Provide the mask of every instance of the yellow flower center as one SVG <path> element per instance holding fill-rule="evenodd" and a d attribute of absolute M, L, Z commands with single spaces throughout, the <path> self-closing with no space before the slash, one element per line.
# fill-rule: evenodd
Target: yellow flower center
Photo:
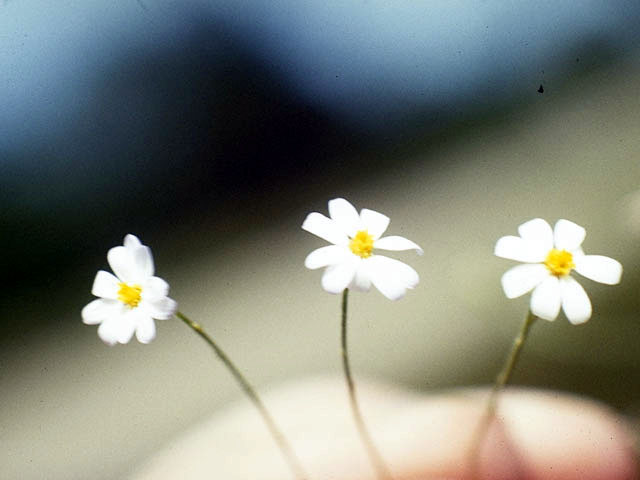
<path fill-rule="evenodd" d="M 554 248 L 548 254 L 544 264 L 552 274 L 558 277 L 568 275 L 575 266 L 572 254 L 565 250 L 559 250 Z"/>
<path fill-rule="evenodd" d="M 349 245 L 350 250 L 356 255 L 360 256 L 362 258 L 367 258 L 371 256 L 374 245 L 374 241 L 373 237 L 369 234 L 367 230 L 362 230 L 357 232 L 355 236 L 352 239 Z"/>
<path fill-rule="evenodd" d="M 118 300 L 127 305 L 131 308 L 137 307 L 141 299 L 141 293 L 142 289 L 140 285 L 130 285 L 124 282 L 119 283 Z"/>

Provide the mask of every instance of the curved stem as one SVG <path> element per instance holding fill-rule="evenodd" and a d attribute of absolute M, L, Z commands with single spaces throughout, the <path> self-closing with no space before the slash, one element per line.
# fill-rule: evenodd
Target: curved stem
<path fill-rule="evenodd" d="M 277 427 L 271 415 L 266 408 L 257 393 L 235 365 L 225 353 L 203 329 L 200 324 L 191 320 L 181 312 L 177 312 L 176 316 L 192 329 L 209 344 L 219 358 L 229 370 L 254 405 L 262 417 L 264 422 L 277 445 L 280 449 L 294 476 L 298 480 L 304 480 L 308 478 L 295 454 L 282 433 Z"/>
<path fill-rule="evenodd" d="M 342 300 L 341 340 L 343 367 L 348 389 L 351 407 L 355 423 L 370 460 L 373 465 L 379 480 L 388 480 L 392 479 L 391 475 L 382 458 L 375 446 L 364 422 L 356 396 L 355 387 L 350 368 L 347 347 L 347 311 L 348 289 L 344 289 Z"/>
<path fill-rule="evenodd" d="M 500 393 L 509 381 L 531 328 L 537 317 L 530 311 L 529 311 L 518 335 L 514 340 L 512 348 L 502 369 L 498 375 L 491 391 L 484 414 L 481 418 L 472 442 L 472 447 L 471 462 L 472 472 L 477 472 L 479 467 L 479 460 L 481 443 L 488 431 L 491 422 L 495 415 L 498 404 L 498 398 Z"/>

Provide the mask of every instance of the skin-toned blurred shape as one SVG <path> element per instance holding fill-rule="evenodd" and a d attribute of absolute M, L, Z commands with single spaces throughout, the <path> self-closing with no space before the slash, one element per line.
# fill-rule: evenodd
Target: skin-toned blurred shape
<path fill-rule="evenodd" d="M 442 394 L 425 396 L 387 386 L 362 383 L 360 396 L 374 437 L 395 477 L 400 480 L 488 479 L 497 480 L 634 480 L 638 474 L 632 438 L 623 420 L 605 406 L 589 400 L 560 393 L 511 388 L 504 392 L 497 415 L 482 446 L 477 477 L 470 469 L 468 458 L 474 429 L 481 415 L 488 391 L 461 389 Z M 267 480 L 288 479 L 286 465 L 272 452 L 275 448 L 248 404 L 241 402 L 222 410 L 180 438 L 176 439 L 130 477 L 135 480 L 180 478 L 192 480 L 209 478 Z M 351 425 L 347 400 L 341 378 L 313 378 L 278 390 L 265 397 L 298 452 L 313 480 L 370 480 L 374 476 Z"/>

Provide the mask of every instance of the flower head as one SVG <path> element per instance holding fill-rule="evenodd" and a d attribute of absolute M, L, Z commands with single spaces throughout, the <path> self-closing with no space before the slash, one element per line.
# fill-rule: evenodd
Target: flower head
<path fill-rule="evenodd" d="M 403 237 L 397 236 L 381 237 L 387 228 L 390 220 L 387 216 L 372 210 L 364 209 L 358 214 L 354 206 L 344 199 L 340 198 L 328 201 L 330 218 L 317 212 L 309 213 L 301 228 L 333 244 L 315 250 L 306 257 L 305 266 L 310 269 L 326 267 L 322 280 L 322 286 L 329 293 L 337 294 L 348 288 L 364 291 L 368 291 L 372 283 L 383 295 L 392 300 L 397 300 L 404 296 L 408 288 L 413 288 L 419 283 L 419 276 L 413 268 L 399 261 L 373 253 L 375 249 L 392 250 L 396 251 L 413 249 L 422 254 L 422 249 L 415 243 Z"/>
<path fill-rule="evenodd" d="M 156 331 L 154 319 L 163 320 L 170 319 L 177 310 L 177 302 L 167 297 L 169 286 L 162 278 L 154 276 L 154 266 L 151 250 L 142 244 L 136 236 L 129 234 L 124 239 L 124 246 L 113 247 L 108 251 L 107 259 L 115 275 L 102 270 L 97 273 L 91 293 L 98 297 L 83 308 L 82 313 L 83 322 L 90 325 L 99 324 L 98 335 L 106 344 L 128 343 L 135 331 L 137 339 L 142 343 L 148 343 L 155 338 Z"/>
<path fill-rule="evenodd" d="M 536 218 L 518 226 L 519 236 L 504 236 L 497 241 L 494 252 L 497 256 L 526 263 L 512 268 L 503 275 L 501 280 L 504 291 L 508 298 L 515 298 L 533 290 L 530 305 L 531 312 L 538 317 L 548 320 L 554 320 L 559 313 L 561 306 L 569 321 L 573 324 L 585 323 L 590 317 L 592 312 L 590 300 L 582 287 L 571 275 L 572 270 L 596 282 L 612 285 L 619 283 L 622 272 L 622 266 L 618 261 L 602 255 L 585 255 L 581 247 L 586 234 L 584 228 L 570 221 L 562 219 L 557 222 L 553 230 L 546 221 Z"/>

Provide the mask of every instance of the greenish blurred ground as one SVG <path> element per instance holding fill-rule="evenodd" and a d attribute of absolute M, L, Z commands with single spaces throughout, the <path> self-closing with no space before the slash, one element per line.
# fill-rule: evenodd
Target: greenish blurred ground
<path fill-rule="evenodd" d="M 394 256 L 411 264 L 422 275 L 419 287 L 395 304 L 374 291 L 350 296 L 352 364 L 357 377 L 369 376 L 422 390 L 491 382 L 527 310 L 527 299 L 506 300 L 499 285 L 500 275 L 513 264 L 491 255 L 497 237 L 515 233 L 518 225 L 532 217 L 567 218 L 587 227 L 586 252 L 608 255 L 621 261 L 626 269 L 621 286 L 609 287 L 582 280 L 595 308 L 592 320 L 580 327 L 572 326 L 562 317 L 553 323 L 536 323 L 513 382 L 575 392 L 600 399 L 632 416 L 640 412 L 640 295 L 640 204 L 636 193 L 640 187 L 640 62 L 635 60 L 595 73 L 557 91 L 549 85 L 534 106 L 509 112 L 489 126 L 476 126 L 446 135 L 423 151 L 418 147 L 384 155 L 398 155 L 398 167 L 346 180 L 338 188 L 321 179 L 308 187 L 307 202 L 288 205 L 279 216 L 230 243 L 206 230 L 176 229 L 175 241 L 152 245 L 158 274 L 172 283 L 171 296 L 179 301 L 182 311 L 203 324 L 259 387 L 322 372 L 339 372 L 339 299 L 320 290 L 320 274 L 303 268 L 304 255 L 324 243 L 299 229 L 305 215 L 314 209 L 326 213 L 326 200 L 343 195 L 358 207 L 376 209 L 392 217 L 389 233 L 403 235 L 419 243 L 426 250 L 423 257 L 402 253 Z M 94 327 L 81 325 L 80 310 L 89 300 L 90 278 L 86 278 L 86 291 L 69 292 L 62 277 L 59 292 L 49 291 L 27 308 L 16 306 L 15 311 L 29 313 L 16 321 L 26 325 L 47 315 L 58 321 L 1 352 L 0 479 L 119 479 L 172 437 L 190 427 L 220 405 L 240 396 L 237 386 L 199 338 L 178 321 L 158 322 L 158 339 L 146 347 L 135 343 L 110 349 L 99 341 Z M 96 269 L 105 266 L 104 252 L 96 252 Z"/>

